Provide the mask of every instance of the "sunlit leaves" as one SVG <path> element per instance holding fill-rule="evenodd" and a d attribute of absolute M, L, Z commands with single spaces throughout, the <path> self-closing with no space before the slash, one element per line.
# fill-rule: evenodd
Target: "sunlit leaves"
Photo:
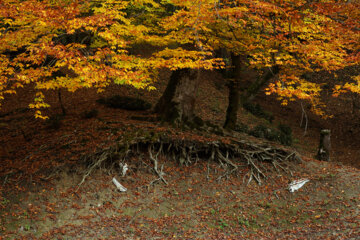
<path fill-rule="evenodd" d="M 72 91 L 82 88 L 94 87 L 101 90 L 112 82 L 131 85 L 137 88 L 150 88 L 155 79 L 157 69 L 164 67 L 173 70 L 181 68 L 197 68 L 211 69 L 224 67 L 222 60 L 215 58 L 215 51 L 224 48 L 233 53 L 248 56 L 249 67 L 260 69 L 279 66 L 281 70 L 281 80 L 269 87 L 269 93 L 276 93 L 283 99 L 307 99 L 317 104 L 320 88 L 299 78 L 304 72 L 325 70 L 332 71 L 360 63 L 359 3 L 330 0 L 316 1 L 272 0 L 268 1 L 240 0 L 233 1 L 201 0 L 190 1 L 178 0 L 110 0 L 90 1 L 68 0 L 3 0 L 0 4 L 0 99 L 7 93 L 12 93 L 19 87 L 32 83 L 38 91 L 62 88 Z M 146 58 L 134 53 L 137 46 L 143 44 L 152 49 Z M 339 89 L 357 92 L 358 85 L 356 81 L 340 87 Z M 43 103 L 43 97 L 38 97 L 32 108 L 47 107 Z"/>
<path fill-rule="evenodd" d="M 112 81 L 122 84 L 128 84 L 138 88 L 146 88 L 151 81 L 152 70 L 147 69 L 151 66 L 139 57 L 128 55 L 127 49 L 137 42 L 145 40 L 148 31 L 146 26 L 140 24 L 132 25 L 133 18 L 127 16 L 126 9 L 130 2 L 114 0 L 94 1 L 39 1 L 35 0 L 15 1 L 3 1 L 0 5 L 0 24 L 1 28 L 0 65 L 1 78 L 0 85 L 0 95 L 2 99 L 5 93 L 13 93 L 17 87 L 21 87 L 30 83 L 35 83 L 35 88 L 39 90 L 45 90 L 63 88 L 73 92 L 80 88 L 95 87 L 101 89 L 105 87 Z M 39 92 L 30 108 L 40 109 L 48 106 L 45 102 L 43 93 Z M 136 6 L 160 7 L 155 1 L 132 1 Z M 36 111 L 36 117 L 40 117 L 42 112 Z M 155 63 L 150 67 L 157 67 Z"/>
<path fill-rule="evenodd" d="M 34 103 L 29 105 L 30 108 L 36 109 L 35 114 L 35 116 L 36 118 L 47 119 L 48 117 L 42 115 L 41 111 L 38 109 L 49 107 L 49 105 L 44 102 L 44 97 L 43 93 L 39 92 L 36 95 L 35 100 L 34 98 Z"/>

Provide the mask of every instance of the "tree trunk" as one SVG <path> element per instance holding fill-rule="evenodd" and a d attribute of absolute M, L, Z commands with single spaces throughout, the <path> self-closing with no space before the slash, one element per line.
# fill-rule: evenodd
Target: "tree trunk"
<path fill-rule="evenodd" d="M 252 100 L 256 95 L 268 81 L 278 73 L 280 69 L 276 66 L 267 69 L 263 75 L 259 76 L 245 89 L 244 88 L 245 82 L 247 81 L 251 74 L 248 73 L 248 68 L 246 64 L 246 57 L 241 55 L 237 56 L 232 53 L 231 58 L 233 69 L 233 79 L 229 85 L 229 100 L 224 128 L 230 129 L 234 129 L 236 125 L 237 119 L 237 114 L 239 106 L 247 102 Z M 244 90 L 242 94 L 240 94 L 240 90 Z"/>
<path fill-rule="evenodd" d="M 246 68 L 246 60 L 244 56 L 237 55 L 231 54 L 231 58 L 232 64 L 234 68 L 233 71 L 233 77 L 234 77 L 231 81 L 229 85 L 229 91 L 228 106 L 226 114 L 226 118 L 224 126 L 224 128 L 229 129 L 234 129 L 236 125 L 237 119 L 237 114 L 240 102 L 240 87 L 243 76 L 243 73 Z"/>
<path fill-rule="evenodd" d="M 173 72 L 171 76 L 168 84 L 162 96 L 158 102 L 155 107 L 155 112 L 160 113 L 162 121 L 169 122 L 177 125 L 192 121 L 194 117 L 194 112 L 196 95 L 198 84 L 199 70 L 189 69 L 181 69 Z"/>
<path fill-rule="evenodd" d="M 330 155 L 331 145 L 330 138 L 331 132 L 329 129 L 325 129 L 320 131 L 320 140 L 318 152 L 316 157 L 318 160 L 329 161 L 330 161 Z"/>
<path fill-rule="evenodd" d="M 237 121 L 237 112 L 239 107 L 240 95 L 238 84 L 239 83 L 235 78 L 234 80 L 230 82 L 229 87 L 228 108 L 227 106 L 225 125 L 224 123 L 224 128 L 229 129 L 235 129 L 235 128 Z"/>

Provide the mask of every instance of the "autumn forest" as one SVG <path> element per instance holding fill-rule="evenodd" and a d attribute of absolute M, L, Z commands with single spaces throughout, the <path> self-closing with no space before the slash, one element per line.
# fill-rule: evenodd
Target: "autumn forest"
<path fill-rule="evenodd" d="M 360 0 L 69 0 L 1 0 L 0 5 L 0 239 L 356 239 L 360 234 L 359 206 L 360 200 Z"/>

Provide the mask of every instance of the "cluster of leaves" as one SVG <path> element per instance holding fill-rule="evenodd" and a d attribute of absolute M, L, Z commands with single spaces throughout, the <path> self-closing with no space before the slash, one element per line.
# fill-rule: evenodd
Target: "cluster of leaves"
<path fill-rule="evenodd" d="M 43 1 L 33 0 L 4 0 L 0 5 L 0 37 L 2 44 L 0 48 L 0 98 L 3 99 L 5 94 L 16 93 L 16 89 L 32 83 L 37 91 L 36 97 L 30 107 L 37 109 L 35 117 L 43 117 L 39 109 L 50 106 L 44 102 L 44 90 L 63 88 L 73 92 L 80 88 L 94 87 L 101 90 L 112 82 L 131 85 L 137 88 L 143 88 L 154 89 L 151 84 L 156 78 L 156 69 L 163 67 L 168 67 L 172 69 L 188 67 L 196 67 L 211 68 L 216 59 L 204 59 L 203 55 L 210 55 L 206 52 L 185 50 L 167 36 L 159 22 L 162 18 L 166 17 L 169 4 L 150 0 L 139 1 L 135 0 L 125 1 L 112 0 L 92 1 L 65 0 L 57 1 L 47 0 Z M 130 53 L 133 46 L 143 42 L 163 48 L 148 59 Z M 163 47 L 175 44 L 175 48 L 171 49 Z"/>
<path fill-rule="evenodd" d="M 341 1 L 331 0 L 309 1 L 304 0 L 264 1 L 240 0 L 233 1 L 195 0 L 105 0 L 95 1 L 65 0 L 3 0 L 0 6 L 0 100 L 7 94 L 16 93 L 17 88 L 31 83 L 38 92 L 30 107 L 37 109 L 36 116 L 43 117 L 39 109 L 50 106 L 44 102 L 43 90 L 64 88 L 70 91 L 75 91 L 80 88 L 94 87 L 101 90 L 112 82 L 119 84 L 129 84 L 137 88 L 153 89 L 152 84 L 156 79 L 157 69 L 165 67 L 172 70 L 183 68 L 202 68 L 207 69 L 220 68 L 224 66 L 223 60 L 214 57 L 214 51 L 225 48 L 234 54 L 248 56 L 250 67 L 259 68 L 277 66 L 281 69 L 279 78 L 267 88 L 267 93 L 277 93 L 284 104 L 296 98 L 307 99 L 316 107 L 321 105 L 319 98 L 321 87 L 300 77 L 303 73 L 322 70 L 333 71 L 345 66 L 358 64 L 360 60 L 359 1 Z M 154 47 L 152 55 L 147 58 L 131 53 L 135 45 L 144 43 Z M 356 83 L 350 83 L 337 87 L 337 91 L 349 90 L 359 92 L 359 78 L 355 78 Z"/>

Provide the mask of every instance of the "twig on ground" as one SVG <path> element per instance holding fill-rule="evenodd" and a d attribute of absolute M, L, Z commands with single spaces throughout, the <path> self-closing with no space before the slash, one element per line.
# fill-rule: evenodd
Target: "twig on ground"
<path fill-rule="evenodd" d="M 81 181 L 78 185 L 75 191 L 76 193 L 79 190 L 80 186 L 84 183 L 86 179 L 92 172 L 96 167 L 100 166 L 102 162 L 103 162 L 108 159 L 109 152 L 106 151 L 102 153 L 97 161 L 94 163 L 93 164 L 87 171 L 83 177 Z"/>
<path fill-rule="evenodd" d="M 143 209 L 141 207 L 141 209 L 135 212 L 135 213 L 127 225 L 128 228 L 136 218 L 137 216 Z"/>

